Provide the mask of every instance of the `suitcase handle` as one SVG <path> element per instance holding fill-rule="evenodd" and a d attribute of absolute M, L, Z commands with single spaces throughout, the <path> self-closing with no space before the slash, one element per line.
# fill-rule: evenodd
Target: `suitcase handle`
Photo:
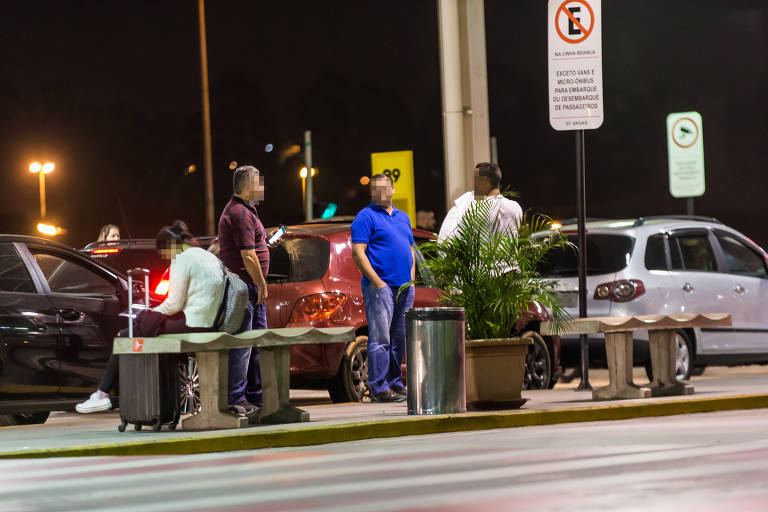
<path fill-rule="evenodd" d="M 148 269 L 140 268 L 133 268 L 126 272 L 128 279 L 129 324 L 128 328 L 129 330 L 129 337 L 133 339 L 133 325 L 135 316 L 133 311 L 136 309 L 143 310 L 141 309 L 149 309 L 149 276 L 150 272 Z M 144 304 L 145 308 L 133 304 L 133 275 L 143 275 L 144 279 L 144 291 L 145 297 Z"/>

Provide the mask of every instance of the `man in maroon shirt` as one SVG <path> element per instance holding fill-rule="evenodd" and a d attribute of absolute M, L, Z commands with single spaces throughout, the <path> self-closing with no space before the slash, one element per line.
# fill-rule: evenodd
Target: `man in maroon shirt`
<path fill-rule="evenodd" d="M 233 195 L 221 214 L 218 226 L 219 246 L 219 257 L 230 271 L 237 273 L 248 284 L 249 294 L 248 308 L 240 331 L 267 328 L 266 311 L 267 288 L 265 277 L 268 273 L 269 263 L 269 253 L 265 238 L 266 234 L 255 207 L 264 197 L 264 185 L 259 170 L 249 164 L 238 168 L 234 171 L 233 184 Z M 229 354 L 229 393 L 228 402 L 230 407 L 243 408 L 249 413 L 262 405 L 262 396 L 258 348 L 230 349 Z"/>

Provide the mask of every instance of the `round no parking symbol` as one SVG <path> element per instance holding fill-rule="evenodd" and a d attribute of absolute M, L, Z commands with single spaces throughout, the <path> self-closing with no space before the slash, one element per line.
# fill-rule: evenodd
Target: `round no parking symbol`
<path fill-rule="evenodd" d="M 559 7 L 555 15 L 555 28 L 560 38 L 567 43 L 576 44 L 586 40 L 592 32 L 595 25 L 595 16 L 592 8 L 586 0 L 565 0 Z"/>

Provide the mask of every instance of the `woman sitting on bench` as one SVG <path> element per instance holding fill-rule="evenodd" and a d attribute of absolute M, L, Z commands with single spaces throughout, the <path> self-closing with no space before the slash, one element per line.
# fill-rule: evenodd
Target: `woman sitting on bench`
<path fill-rule="evenodd" d="M 202 249 L 182 221 L 176 221 L 173 225 L 163 227 L 156 237 L 156 247 L 162 258 L 171 262 L 168 294 L 166 299 L 154 309 L 142 311 L 134 320 L 134 337 L 154 337 L 160 334 L 213 331 L 217 314 L 223 299 L 224 285 L 221 261 L 214 255 Z M 87 401 L 77 404 L 76 409 L 80 414 L 108 410 L 113 406 L 109 395 L 110 391 L 117 390 L 118 376 L 118 356 L 111 355 L 104 375 L 98 388 Z M 117 335 L 125 338 L 128 334 L 128 329 L 124 329 Z"/>

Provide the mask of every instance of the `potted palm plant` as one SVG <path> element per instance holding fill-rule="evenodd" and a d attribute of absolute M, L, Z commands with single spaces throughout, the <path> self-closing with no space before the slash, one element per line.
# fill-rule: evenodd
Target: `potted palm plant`
<path fill-rule="evenodd" d="M 466 321 L 466 361 L 467 405 L 469 409 L 520 407 L 526 400 L 521 398 L 526 350 L 530 340 L 518 337 L 533 309 L 543 308 L 548 311 L 555 330 L 569 320 L 568 314 L 560 304 L 555 281 L 541 278 L 536 269 L 551 249 L 568 245 L 566 237 L 559 232 L 548 229 L 548 217 L 524 215 L 516 234 L 493 229 L 490 221 L 491 201 L 478 201 L 466 212 L 453 235 L 445 240 L 424 242 L 418 247 L 426 258 L 420 265 L 420 274 L 432 280 L 430 284 L 444 290 L 441 300 L 445 305 L 464 308 Z"/>

